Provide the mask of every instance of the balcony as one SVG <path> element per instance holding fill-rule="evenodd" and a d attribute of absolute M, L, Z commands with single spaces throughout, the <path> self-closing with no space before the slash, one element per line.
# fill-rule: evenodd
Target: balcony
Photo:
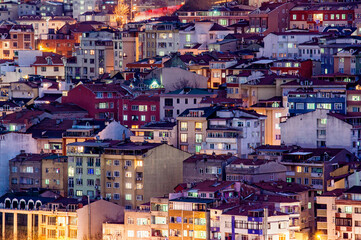
<path fill-rule="evenodd" d="M 223 143 L 236 144 L 237 142 L 237 138 L 211 138 L 207 137 L 206 139 L 206 143 Z"/>
<path fill-rule="evenodd" d="M 295 176 L 295 172 L 291 171 L 287 171 L 286 174 L 286 176 Z"/>
<path fill-rule="evenodd" d="M 311 173 L 311 177 L 323 177 L 323 173 Z"/>
<path fill-rule="evenodd" d="M 327 229 L 327 222 L 317 222 L 317 229 Z"/>
<path fill-rule="evenodd" d="M 317 217 L 326 217 L 327 215 L 327 210 L 325 209 L 317 209 Z"/>

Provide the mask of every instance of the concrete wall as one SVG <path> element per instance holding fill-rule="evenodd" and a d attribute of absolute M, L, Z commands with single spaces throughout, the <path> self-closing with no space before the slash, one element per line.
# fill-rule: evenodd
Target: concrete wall
<path fill-rule="evenodd" d="M 164 144 L 151 150 L 147 153 L 144 162 L 144 169 L 148 169 L 144 173 L 144 200 L 145 202 L 150 200 L 150 197 L 158 196 L 162 196 L 168 193 L 173 192 L 175 186 L 183 181 L 183 161 L 192 155 L 171 146 Z"/>
<path fill-rule="evenodd" d="M 93 237 L 97 236 L 101 236 L 102 232 L 102 226 L 103 222 L 120 222 L 124 220 L 124 207 L 118 205 L 104 200 L 99 200 L 90 204 L 90 212 L 89 209 L 89 205 L 87 205 L 82 208 L 77 210 L 78 218 L 78 234 L 77 239 L 82 240 L 89 235 L 89 211 L 91 216 L 90 219 L 90 226 L 91 236 Z"/>
<path fill-rule="evenodd" d="M 9 160 L 13 158 L 20 153 L 20 150 L 24 150 L 28 153 L 37 153 L 37 144 L 35 139 L 33 139 L 31 134 L 15 133 L 8 133 L 0 135 L 0 194 L 3 195 L 8 190 L 9 182 Z"/>

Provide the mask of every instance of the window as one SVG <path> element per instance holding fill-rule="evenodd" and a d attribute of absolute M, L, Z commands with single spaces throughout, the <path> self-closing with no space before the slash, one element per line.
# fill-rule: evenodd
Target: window
<path fill-rule="evenodd" d="M 141 121 L 146 121 L 146 116 L 145 115 L 141 115 Z"/>
<path fill-rule="evenodd" d="M 307 103 L 307 109 L 314 110 L 315 108 L 315 103 Z"/>
<path fill-rule="evenodd" d="M 188 123 L 186 122 L 181 122 L 181 131 L 187 131 L 188 129 Z"/>
<path fill-rule="evenodd" d="M 134 237 L 134 230 L 128 230 L 127 235 L 129 237 Z"/>
<path fill-rule="evenodd" d="M 114 188 L 119 188 L 120 186 L 119 182 L 115 182 L 114 184 Z"/>
<path fill-rule="evenodd" d="M 195 130 L 198 131 L 202 131 L 202 123 L 200 122 L 196 122 L 195 125 Z"/>
<path fill-rule="evenodd" d="M 296 169 L 297 172 L 300 173 L 302 172 L 302 167 L 301 166 L 297 166 Z"/>
<path fill-rule="evenodd" d="M 196 143 L 202 143 L 202 134 L 197 134 L 195 135 L 196 141 Z"/>
<path fill-rule="evenodd" d="M 187 135 L 187 134 L 182 133 L 181 136 L 181 142 L 183 143 L 187 143 L 188 142 Z"/>
<path fill-rule="evenodd" d="M 132 200 L 132 195 L 130 194 L 125 194 L 125 200 L 129 200 L 128 201 Z"/>
<path fill-rule="evenodd" d="M 132 189 L 132 184 L 130 183 L 126 183 L 125 186 L 126 189 Z"/>
<path fill-rule="evenodd" d="M 120 175 L 119 171 L 114 171 L 113 175 L 114 173 L 114 177 L 119 177 Z"/>
<path fill-rule="evenodd" d="M 296 109 L 304 109 L 304 103 L 296 103 Z"/>

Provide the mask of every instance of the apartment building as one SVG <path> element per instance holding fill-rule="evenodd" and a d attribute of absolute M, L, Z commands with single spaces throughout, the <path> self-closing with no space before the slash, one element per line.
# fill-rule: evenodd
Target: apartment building
<path fill-rule="evenodd" d="M 135 208 L 148 201 L 152 195 L 162 195 L 171 191 L 176 184 L 182 181 L 182 165 L 183 160 L 191 155 L 166 144 L 148 143 L 123 143 L 119 141 L 87 141 L 68 144 L 67 149 L 67 154 L 69 157 L 68 169 L 69 181 L 69 196 L 81 197 L 86 194 L 92 198 L 102 197 L 118 204 L 125 206 L 129 209 Z M 169 177 L 157 174 L 164 166 L 168 169 L 165 173 Z M 173 156 L 171 162 L 169 156 Z"/>
<path fill-rule="evenodd" d="M 323 3 L 314 5 L 310 4 L 300 4 L 294 7 L 289 11 L 290 17 L 290 27 L 293 28 L 304 29 L 308 29 L 314 31 L 323 31 L 326 27 L 331 26 L 352 26 L 356 16 L 355 11 L 357 7 L 357 3 L 350 3 L 342 2 L 336 3 L 327 2 Z"/>
<path fill-rule="evenodd" d="M 238 23 L 239 21 L 246 20 L 248 14 L 255 8 L 253 7 L 244 5 L 240 6 L 229 4 L 225 6 L 218 6 L 216 5 L 208 10 L 181 10 L 177 11 L 178 17 L 182 23 L 188 23 L 200 21 L 204 21 L 206 20 L 211 21 L 223 26 L 227 26 Z"/>
<path fill-rule="evenodd" d="M 361 47 L 359 46 L 348 46 L 350 47 L 346 47 L 334 54 L 333 58 L 334 68 L 334 72 L 337 73 L 342 73 L 354 75 L 359 74 L 361 73 L 360 62 L 361 55 L 360 54 Z"/>
<path fill-rule="evenodd" d="M 102 197 L 116 203 L 126 207 L 128 209 L 134 209 L 144 203 L 149 201 L 152 196 L 161 196 L 172 191 L 175 186 L 183 179 L 182 165 L 184 160 L 190 156 L 190 154 L 165 144 L 153 143 L 125 143 L 122 144 L 106 146 L 102 155 L 102 161 L 104 165 L 102 165 L 101 182 L 101 193 Z M 158 173 L 163 171 L 163 175 Z"/>
<path fill-rule="evenodd" d="M 2 50 L 0 52 L 0 59 L 12 59 L 17 56 L 17 52 L 20 50 L 24 50 L 35 49 L 34 30 L 31 25 L 2 25 L 0 28 L 4 35 L 4 38 L 1 39 L 0 44 Z"/>
<path fill-rule="evenodd" d="M 340 114 L 346 114 L 346 91 L 335 92 L 317 91 L 318 92 L 312 91 L 293 91 L 288 93 L 288 102 L 289 112 L 290 116 L 295 116 L 295 115 L 307 113 L 313 111 L 317 108 L 318 109 L 327 109 Z"/>
<path fill-rule="evenodd" d="M 320 239 L 341 239 L 339 238 L 356 240 L 360 237 L 359 228 L 361 222 L 360 213 L 360 197 L 361 191 L 360 186 L 354 186 L 347 190 L 339 189 L 324 193 L 322 196 L 317 196 L 317 203 L 318 207 L 317 212 L 317 231 L 318 229 Z"/>
<path fill-rule="evenodd" d="M 45 154 L 25 153 L 23 152 L 9 161 L 9 180 L 10 184 L 9 189 L 13 191 L 22 191 L 30 189 L 42 188 L 51 190 L 60 195 L 65 196 L 67 195 L 67 179 L 68 174 L 67 163 L 67 157 L 51 154 Z"/>
<path fill-rule="evenodd" d="M 288 153 L 283 153 L 283 158 L 281 164 L 287 167 L 286 178 L 286 182 L 295 182 L 299 184 L 303 184 L 307 186 L 310 186 L 320 192 L 327 191 L 327 181 L 332 178 L 330 174 L 333 170 L 337 169 L 342 163 L 347 162 L 351 162 L 355 161 L 355 156 L 350 152 L 345 149 L 327 148 L 322 148 L 306 148 L 296 149 Z"/>
<path fill-rule="evenodd" d="M 116 31 L 108 28 L 83 33 L 80 42 L 80 46 L 77 50 L 74 58 L 69 59 L 66 66 L 67 76 L 73 78 L 77 77 L 95 79 L 105 73 L 109 73 L 114 70 L 114 61 L 113 38 Z"/>
<path fill-rule="evenodd" d="M 122 124 L 126 127 L 133 128 L 131 129 L 136 129 L 143 125 L 147 123 L 155 122 L 159 121 L 160 101 L 160 97 L 157 95 L 140 95 L 134 98 L 126 98 L 121 100 L 123 104 L 119 110 L 119 114 L 118 118 Z"/>
<path fill-rule="evenodd" d="M 282 117 L 286 117 L 289 112 L 288 107 L 283 105 L 282 97 L 273 97 L 268 99 L 259 99 L 257 103 L 249 107 L 253 110 L 260 114 L 266 116 L 265 123 L 265 144 L 274 145 L 281 145 L 281 131 L 280 124 Z"/>
<path fill-rule="evenodd" d="M 177 117 L 177 127 L 178 125 L 177 133 L 178 141 L 177 145 L 181 150 L 190 152 L 191 153 L 201 153 L 202 143 L 206 137 L 206 131 L 208 128 L 208 120 L 211 116 L 215 114 L 219 107 L 206 107 L 204 108 L 191 108 L 186 110 Z"/>
<path fill-rule="evenodd" d="M 172 146 L 177 147 L 177 126 L 175 122 L 151 122 L 149 123 L 144 124 L 146 125 L 140 126 L 137 130 L 136 128 L 132 128 L 133 136 L 130 136 L 130 140 L 133 142 L 142 142 L 146 141 L 152 143 L 166 143 Z"/>
<path fill-rule="evenodd" d="M 315 199 L 316 193 L 314 189 L 308 186 L 300 184 L 283 181 L 277 180 L 279 181 L 268 181 L 256 183 L 253 185 L 257 188 L 264 194 L 269 196 L 269 201 L 275 200 L 270 197 L 280 195 L 289 199 L 295 200 L 296 201 L 290 204 L 292 200 L 287 202 L 286 199 L 280 201 L 284 201 L 284 203 L 276 203 L 275 205 L 281 212 L 290 214 L 290 239 L 302 239 L 310 237 L 316 231 L 315 208 L 317 208 Z"/>
<path fill-rule="evenodd" d="M 210 92 L 206 89 L 194 88 L 185 88 L 173 91 L 160 95 L 160 120 L 170 120 L 175 119 L 183 112 L 189 108 L 195 108 L 200 107 L 200 103 L 204 97 L 213 97 L 213 98 L 217 96 L 215 92 Z"/>
<path fill-rule="evenodd" d="M 265 140 L 265 116 L 259 114 L 251 110 L 245 110 L 234 107 L 217 109 L 215 114 L 207 119 L 207 125 L 206 134 L 202 139 L 201 153 L 212 154 L 212 153 L 221 154 L 232 154 L 241 157 L 246 157 L 249 153 L 253 152 L 253 149 L 263 144 Z M 196 136 L 196 140 L 200 141 L 200 136 Z"/>
<path fill-rule="evenodd" d="M 65 96 L 62 97 L 62 103 L 71 103 L 76 104 L 82 108 L 88 111 L 90 117 L 97 119 L 114 119 L 118 121 L 120 116 L 119 112 L 123 109 L 118 103 L 126 96 L 132 97 L 132 93 L 125 87 L 119 84 L 82 84 L 75 87 L 68 92 L 64 93 Z"/>
<path fill-rule="evenodd" d="M 310 41 L 314 38 L 323 37 L 329 35 L 327 33 L 323 33 L 304 31 L 290 31 L 286 32 L 273 32 L 267 35 L 263 40 L 265 44 L 264 48 L 261 48 L 260 55 L 267 58 L 280 59 L 284 59 L 297 58 L 299 55 L 299 44 Z"/>
<path fill-rule="evenodd" d="M 329 113 L 329 110 L 323 109 L 315 109 L 317 110 L 289 118 L 285 121 L 280 123 L 281 129 L 282 142 L 286 145 L 298 145 L 302 147 L 314 148 L 321 147 L 344 148 L 357 155 L 357 138 L 356 134 L 353 134 L 353 126 L 345 121 L 337 114 L 333 114 Z M 299 127 L 303 129 L 303 131 L 298 131 Z"/>
<path fill-rule="evenodd" d="M 141 59 L 144 58 L 159 56 L 164 56 L 177 51 L 180 47 L 179 42 L 180 41 L 179 37 L 179 24 L 170 22 L 152 22 L 154 23 L 149 23 L 145 25 L 145 32 L 139 32 L 139 42 L 141 42 L 142 50 L 143 51 L 139 51 L 142 55 Z"/>

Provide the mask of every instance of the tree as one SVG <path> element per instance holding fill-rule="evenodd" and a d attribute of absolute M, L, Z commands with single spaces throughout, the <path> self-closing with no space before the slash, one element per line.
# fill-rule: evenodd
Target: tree
<path fill-rule="evenodd" d="M 126 24 L 128 16 L 129 10 L 129 6 L 123 1 L 125 0 L 118 0 L 118 3 L 116 7 L 115 8 L 114 13 L 116 17 L 116 20 L 118 24 L 118 26 L 122 27 Z"/>

